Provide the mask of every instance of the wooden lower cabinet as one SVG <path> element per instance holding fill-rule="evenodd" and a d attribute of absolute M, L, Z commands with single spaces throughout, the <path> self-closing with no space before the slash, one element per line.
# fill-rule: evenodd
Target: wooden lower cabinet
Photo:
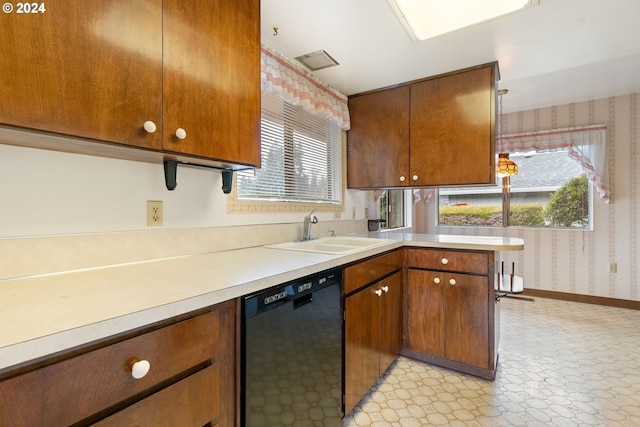
<path fill-rule="evenodd" d="M 475 252 L 410 249 L 408 253 L 407 291 L 405 319 L 406 331 L 403 353 L 407 356 L 490 379 L 494 379 L 497 360 L 496 307 L 493 285 L 493 252 Z"/>
<path fill-rule="evenodd" d="M 345 298 L 345 331 L 344 335 L 345 345 L 345 415 L 350 412 L 395 359 L 402 349 L 402 319 L 403 277 L 401 269 L 395 273 Z"/>
<path fill-rule="evenodd" d="M 200 427 L 207 425 L 233 426 L 236 422 L 236 375 L 237 301 L 226 301 L 192 317 L 169 320 L 139 333 L 128 334 L 82 351 L 74 351 L 67 356 L 58 356 L 50 363 L 39 363 L 36 369 L 22 368 L 12 376 L 8 373 L 0 383 L 0 427 L 92 425 L 107 426 L 171 426 Z M 149 373 L 138 379 L 132 378 L 131 365 L 141 359 L 150 363 Z"/>
<path fill-rule="evenodd" d="M 487 315 L 486 311 L 487 291 L 487 277 L 409 269 L 408 275 L 408 307 L 407 328 L 408 334 L 407 347 L 414 350 L 455 361 L 485 368 L 489 367 Z"/>

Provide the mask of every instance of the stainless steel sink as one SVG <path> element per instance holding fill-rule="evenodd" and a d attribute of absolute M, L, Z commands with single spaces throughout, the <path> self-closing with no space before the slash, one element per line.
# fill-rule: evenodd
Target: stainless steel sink
<path fill-rule="evenodd" d="M 305 241 L 288 242 L 264 246 L 267 248 L 329 254 L 339 255 L 353 253 L 365 250 L 390 243 L 391 242 L 386 239 L 348 236 L 338 236 L 334 237 L 328 237 Z"/>

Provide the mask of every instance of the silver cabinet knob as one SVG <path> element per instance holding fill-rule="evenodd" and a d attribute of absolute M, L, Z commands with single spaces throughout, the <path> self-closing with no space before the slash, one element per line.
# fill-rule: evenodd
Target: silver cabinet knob
<path fill-rule="evenodd" d="M 440 279 L 439 277 L 435 277 L 433 280 L 433 281 L 435 284 L 439 284 L 440 283 Z"/>
<path fill-rule="evenodd" d="M 456 281 L 455 279 L 451 278 L 449 281 L 450 285 L 455 286 L 457 282 Z"/>
<path fill-rule="evenodd" d="M 400 176 L 400 178 L 399 178 L 401 182 L 404 182 L 406 180 L 405 176 Z"/>
<path fill-rule="evenodd" d="M 417 181 L 418 179 L 418 175 L 413 175 L 412 178 L 413 181 Z"/>
<path fill-rule="evenodd" d="M 441 262 L 443 265 L 447 265 L 449 261 L 448 260 L 447 258 L 443 258 L 442 257 Z"/>
<path fill-rule="evenodd" d="M 389 287 L 387 286 L 383 286 L 382 289 L 383 292 L 386 293 L 389 291 Z"/>
<path fill-rule="evenodd" d="M 381 289 L 378 289 L 374 290 L 374 292 L 376 295 L 380 297 L 382 295 L 382 291 Z"/>

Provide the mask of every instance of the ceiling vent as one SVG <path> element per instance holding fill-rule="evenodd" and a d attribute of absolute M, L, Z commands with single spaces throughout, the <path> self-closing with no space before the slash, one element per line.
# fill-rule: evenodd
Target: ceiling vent
<path fill-rule="evenodd" d="M 326 51 L 322 50 L 317 51 L 300 56 L 294 58 L 301 63 L 306 67 L 312 71 L 314 71 L 339 65 L 339 63 L 329 55 Z"/>

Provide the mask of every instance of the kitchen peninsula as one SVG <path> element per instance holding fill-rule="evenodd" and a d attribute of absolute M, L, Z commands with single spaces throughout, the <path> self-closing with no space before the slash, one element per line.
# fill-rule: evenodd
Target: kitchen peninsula
<path fill-rule="evenodd" d="M 220 329 L 219 339 L 230 339 L 227 349 L 231 355 L 212 355 L 203 366 L 218 367 L 212 381 L 232 381 L 218 378 L 235 366 L 238 352 L 236 305 L 233 300 L 250 293 L 334 267 L 357 265 L 360 261 L 402 248 L 451 250 L 462 253 L 466 251 L 491 254 L 486 277 L 493 284 L 493 252 L 523 250 L 524 241 L 516 238 L 411 234 L 407 233 L 370 233 L 361 236 L 387 239 L 389 243 L 346 255 L 336 255 L 278 250 L 264 247 L 253 247 L 31 277 L 0 281 L 0 316 L 3 326 L 0 336 L 0 380 L 7 382 L 16 378 L 15 373 L 27 375 L 69 357 L 82 354 L 139 337 L 171 329 L 190 328 L 185 322 L 196 322 L 203 316 L 213 318 Z M 183 384 L 189 377 L 170 386 L 162 392 Z M 207 335 L 207 326 L 200 324 L 199 328 Z M 4 394 L 0 384 L 0 398 Z"/>

